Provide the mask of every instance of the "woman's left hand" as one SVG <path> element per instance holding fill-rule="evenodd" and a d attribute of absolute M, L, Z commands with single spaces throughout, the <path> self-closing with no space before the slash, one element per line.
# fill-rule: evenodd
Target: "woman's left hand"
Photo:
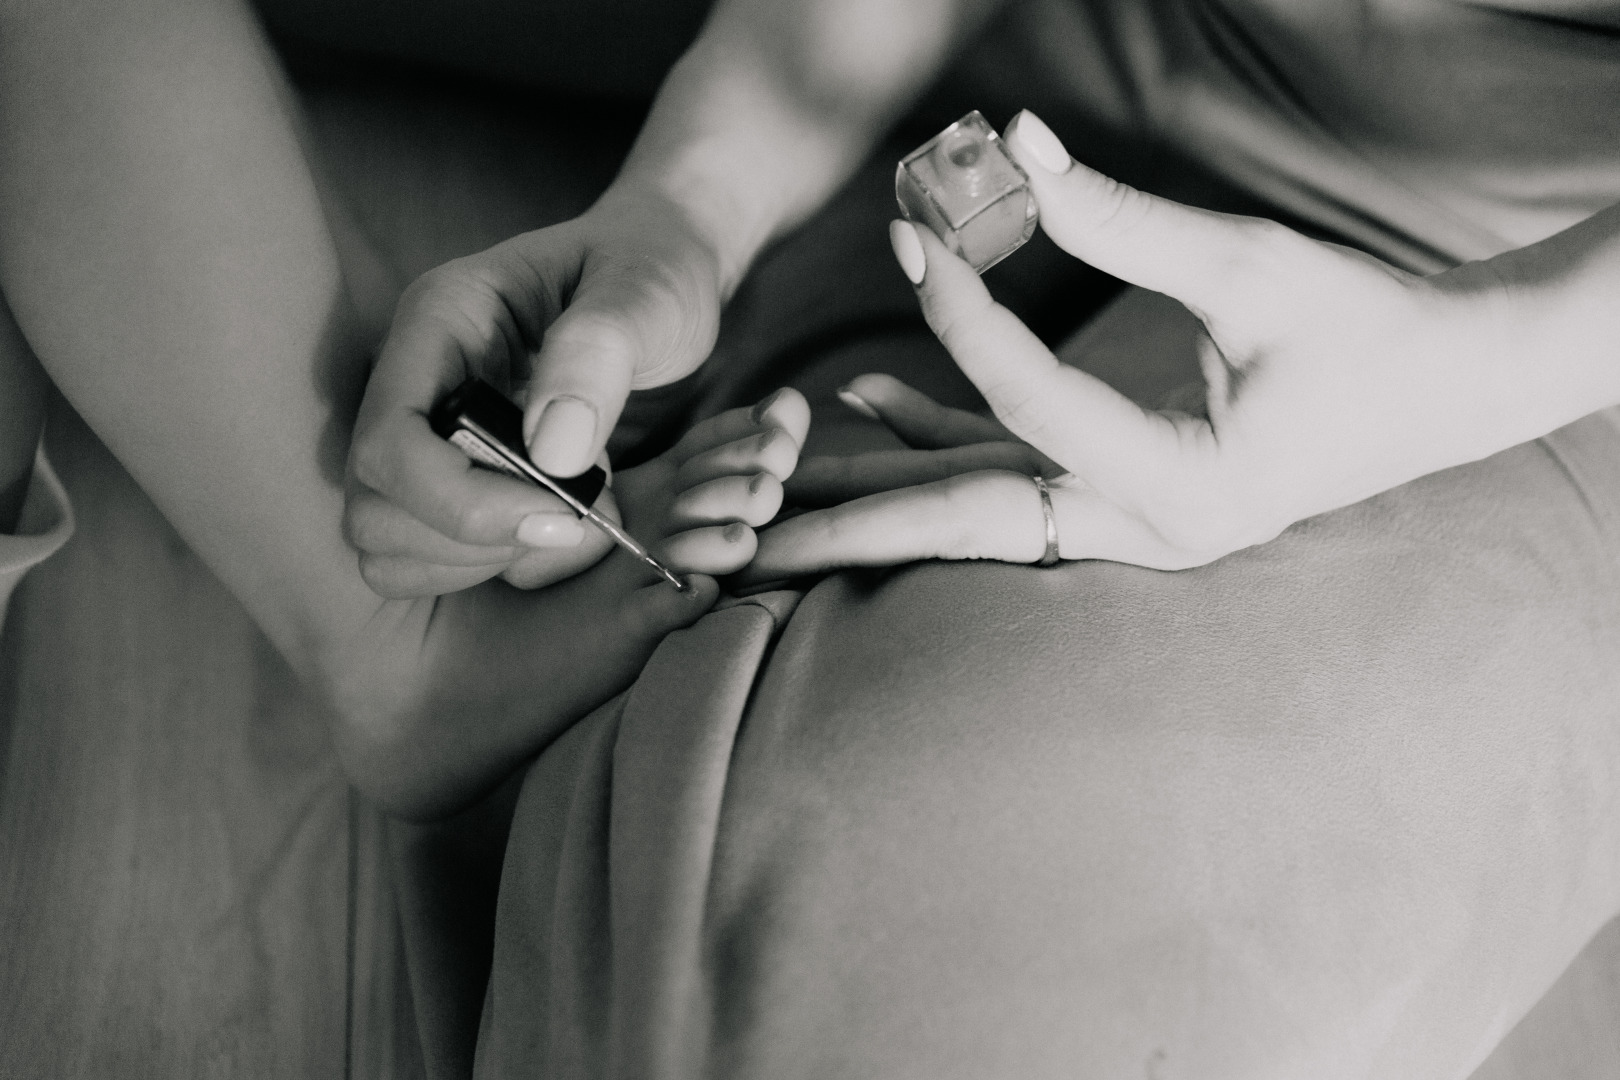
<path fill-rule="evenodd" d="M 1193 209 L 1125 187 L 1071 160 L 1046 126 L 1026 111 L 1010 125 L 1007 141 L 1031 177 L 1046 233 L 1063 249 L 1129 282 L 1174 297 L 1200 319 L 1205 330 L 1199 349 L 1207 409 L 1145 410 L 1085 372 L 1063 365 L 1014 315 L 993 302 L 977 274 L 927 230 L 899 221 L 890 228 L 897 258 L 917 288 L 926 319 L 1010 433 L 1040 454 L 993 441 L 991 428 L 969 433 L 963 414 L 937 413 L 943 436 L 928 466 L 904 457 L 849 462 L 839 471 L 852 502 L 792 518 L 765 531 L 749 577 L 762 580 L 844 565 L 886 565 L 925 557 L 1038 561 L 1046 549 L 1045 518 L 1031 472 L 1060 473 L 1049 482 L 1062 559 L 1101 558 L 1168 570 L 1197 566 L 1270 539 L 1296 521 L 1358 501 L 1428 473 L 1487 456 L 1611 403 L 1613 375 L 1589 363 L 1571 373 L 1534 362 L 1559 290 L 1506 287 L 1503 272 L 1538 271 L 1541 286 L 1557 279 L 1560 260 L 1536 249 L 1564 242 L 1573 268 L 1592 247 L 1578 226 L 1538 246 L 1429 277 L 1407 273 L 1353 250 L 1313 240 L 1272 222 Z M 1607 212 L 1594 218 L 1600 241 L 1615 230 Z M 822 464 L 824 502 L 835 493 Z M 884 473 L 904 488 L 882 491 Z"/>

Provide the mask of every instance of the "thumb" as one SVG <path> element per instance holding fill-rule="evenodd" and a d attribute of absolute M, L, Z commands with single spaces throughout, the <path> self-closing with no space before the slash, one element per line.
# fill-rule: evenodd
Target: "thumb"
<path fill-rule="evenodd" d="M 1204 318 L 1222 311 L 1226 303 L 1282 283 L 1257 280 L 1270 268 L 1286 264 L 1277 255 L 1307 258 L 1318 249 L 1314 242 L 1275 222 L 1194 208 L 1134 189 L 1073 160 L 1051 128 L 1026 109 L 1009 124 L 1005 141 L 1028 174 L 1039 207 L 1042 230 L 1063 250 L 1124 281 L 1173 297 Z"/>
<path fill-rule="evenodd" d="M 532 461 L 545 472 L 564 477 L 580 474 L 598 458 L 616 424 L 630 390 L 674 382 L 697 368 L 712 349 L 718 324 L 718 297 L 714 283 L 672 267 L 656 268 L 647 259 L 634 264 L 586 270 L 567 309 L 546 330 L 532 373 L 525 413 L 524 433 Z"/>

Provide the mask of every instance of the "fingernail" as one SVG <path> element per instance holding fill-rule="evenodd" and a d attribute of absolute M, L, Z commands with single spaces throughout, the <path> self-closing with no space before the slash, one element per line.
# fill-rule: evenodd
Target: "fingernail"
<path fill-rule="evenodd" d="M 916 231 L 916 226 L 909 222 L 897 219 L 891 222 L 889 229 L 891 243 L 895 256 L 903 271 L 914 286 L 922 284 L 927 268 L 925 252 Z"/>
<path fill-rule="evenodd" d="M 872 420 L 881 421 L 881 416 L 874 407 L 858 394 L 849 386 L 845 386 L 838 389 L 836 393 L 839 400 L 852 410 Z"/>
<path fill-rule="evenodd" d="M 745 538 L 749 530 L 747 525 L 740 522 L 735 522 L 725 527 L 722 534 L 727 543 L 739 543 Z"/>
<path fill-rule="evenodd" d="M 583 522 L 568 513 L 547 512 L 531 514 L 520 520 L 516 530 L 516 538 L 519 543 L 532 548 L 564 548 L 577 546 L 585 536 Z"/>
<path fill-rule="evenodd" d="M 543 471 L 562 476 L 572 476 L 583 472 L 590 464 L 598 418 L 595 408 L 585 400 L 572 396 L 559 396 L 548 403 L 543 411 L 529 448 L 531 460 Z"/>
<path fill-rule="evenodd" d="M 1069 169 L 1071 162 L 1070 156 L 1060 140 L 1040 118 L 1028 110 L 1024 110 L 1015 118 L 1013 135 L 1019 145 L 1025 149 L 1043 169 L 1051 173 L 1061 175 Z"/>
<path fill-rule="evenodd" d="M 759 401 L 750 411 L 750 419 L 756 424 L 761 423 L 769 410 L 781 396 L 784 391 L 779 389 Z"/>
<path fill-rule="evenodd" d="M 748 491 L 752 494 L 757 494 L 761 491 L 766 479 L 769 474 L 762 472 L 752 477 L 748 484 Z"/>

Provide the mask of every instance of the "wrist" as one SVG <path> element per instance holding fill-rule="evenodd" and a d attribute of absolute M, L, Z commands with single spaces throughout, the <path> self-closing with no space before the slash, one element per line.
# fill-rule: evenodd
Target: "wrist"
<path fill-rule="evenodd" d="M 696 273 L 711 281 L 722 304 L 734 291 L 759 249 L 736 226 L 736 219 L 719 209 L 720 196 L 712 194 L 704 201 L 684 197 L 657 177 L 627 170 L 613 182 L 586 214 L 603 233 L 620 233 L 641 257 L 652 255 L 690 275 Z"/>
<path fill-rule="evenodd" d="M 779 65 L 758 43 L 757 28 L 708 32 L 673 69 L 614 187 L 652 192 L 678 212 L 715 256 L 723 298 L 730 296 L 759 252 L 771 241 L 808 218 L 853 170 L 880 126 L 875 115 L 858 118 L 807 107 L 783 83 Z"/>
<path fill-rule="evenodd" d="M 1620 310 L 1613 301 L 1620 289 L 1620 205 L 1616 205 L 1542 241 L 1451 272 L 1478 292 L 1477 303 L 1489 332 L 1493 365 L 1500 370 L 1504 395 L 1513 398 L 1521 415 L 1537 429 L 1525 437 L 1535 437 L 1604 407 L 1620 404 Z"/>

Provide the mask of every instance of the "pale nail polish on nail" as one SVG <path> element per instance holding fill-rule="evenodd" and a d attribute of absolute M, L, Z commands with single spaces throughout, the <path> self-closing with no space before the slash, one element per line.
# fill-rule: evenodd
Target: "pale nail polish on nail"
<path fill-rule="evenodd" d="M 869 419 L 881 422 L 882 417 L 872 405 L 847 386 L 838 389 L 836 393 L 840 401 L 857 413 Z"/>
<path fill-rule="evenodd" d="M 779 389 L 758 402 L 750 411 L 750 419 L 756 424 L 761 423 L 772 405 L 779 399 L 783 392 Z"/>
<path fill-rule="evenodd" d="M 927 265 L 926 256 L 919 237 L 916 232 L 917 226 L 902 220 L 893 220 L 889 229 L 891 244 L 896 258 L 904 273 L 913 285 L 920 285 L 925 277 Z"/>
<path fill-rule="evenodd" d="M 1071 164 L 1070 155 L 1054 132 L 1037 116 L 1025 109 L 1017 118 L 1014 136 L 1020 145 L 1047 171 L 1054 174 L 1061 174 L 1067 171 Z"/>
<path fill-rule="evenodd" d="M 584 538 L 583 524 L 571 514 L 557 513 L 538 513 L 526 516 L 519 523 L 516 530 L 516 539 L 523 545 L 534 548 L 563 548 L 577 546 Z"/>
<path fill-rule="evenodd" d="M 543 471 L 562 476 L 576 475 L 590 466 L 598 418 L 595 408 L 583 399 L 571 396 L 560 396 L 549 402 L 544 409 L 529 449 L 531 459 Z"/>

